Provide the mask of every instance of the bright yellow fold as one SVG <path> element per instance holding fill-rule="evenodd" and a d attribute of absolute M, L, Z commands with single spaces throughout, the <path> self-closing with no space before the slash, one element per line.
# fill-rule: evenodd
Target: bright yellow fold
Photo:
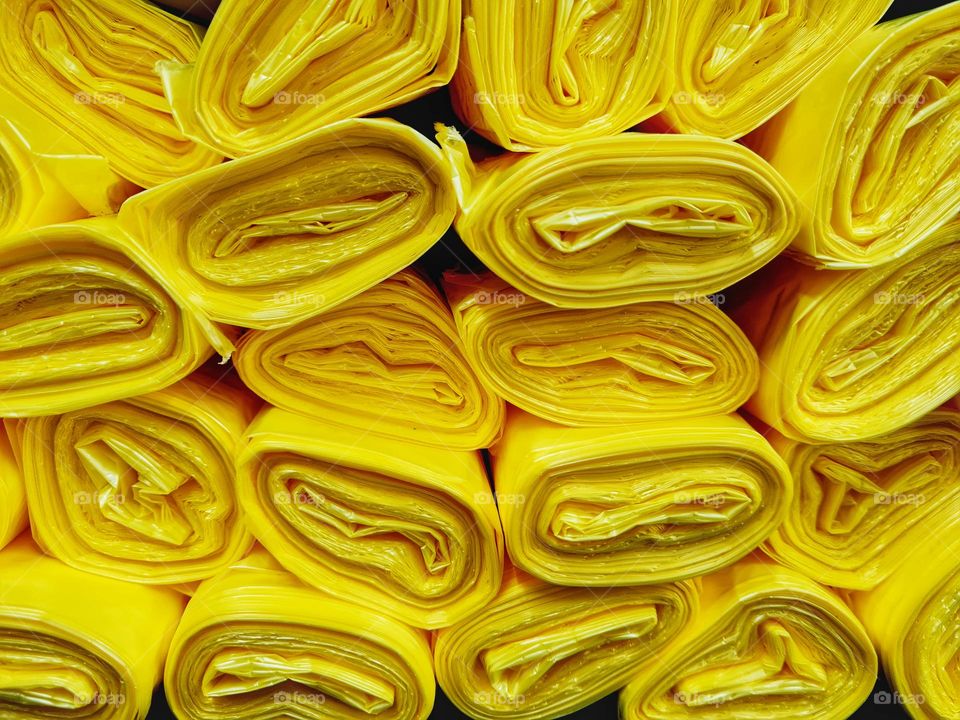
<path fill-rule="evenodd" d="M 6 431 L 3 427 L 0 427 L 0 550 L 4 547 L 23 530 L 27 527 L 27 515 L 26 494 L 21 471 Z"/>
<path fill-rule="evenodd" d="M 637 303 L 616 308 L 566 309 L 548 305 L 520 292 L 490 273 L 479 276 L 448 274 L 443 278 L 445 288 L 468 359 L 484 381 L 511 404 L 547 420 L 571 426 L 619 425 L 657 418 L 685 417 L 732 412 L 742 405 L 755 389 L 759 371 L 756 352 L 733 321 L 707 299 L 691 297 L 689 302 Z"/>
<path fill-rule="evenodd" d="M 807 445 L 778 435 L 770 441 L 790 466 L 795 484 L 794 500 L 786 520 L 769 539 L 765 549 L 776 559 L 794 567 L 813 579 L 839 588 L 870 589 L 882 581 L 900 566 L 918 539 L 929 534 L 929 517 L 960 492 L 960 412 L 944 408 L 933 412 L 904 427 L 874 439 L 860 442 Z"/>
<path fill-rule="evenodd" d="M 698 592 L 694 582 L 603 589 L 602 594 L 592 589 L 552 586 L 510 567 L 497 597 L 478 614 L 436 633 L 434 646 L 437 680 L 449 699 L 466 714 L 479 720 L 511 719 L 552 720 L 575 711 L 624 686 L 642 663 L 668 645 L 697 616 Z"/>
<path fill-rule="evenodd" d="M 163 271 L 183 287 L 188 297 L 214 320 L 246 327 L 266 329 L 289 325 L 330 309 L 407 266 L 428 249 L 449 229 L 456 207 L 449 171 L 437 147 L 417 132 L 390 119 L 346 120 L 258 155 L 230 162 L 144 192 L 124 204 L 119 221 L 144 242 Z"/>
<path fill-rule="evenodd" d="M 857 441 L 886 434 L 923 416 L 960 392 L 960 339 L 956 328 L 960 315 L 960 223 L 939 230 L 930 248 L 905 259 L 870 270 L 824 271 L 785 260 L 749 281 L 748 299 L 732 313 L 759 352 L 761 371 L 758 391 L 747 404 L 749 411 L 788 437 L 802 441 L 831 442 Z"/>
<path fill-rule="evenodd" d="M 493 472 L 509 557 L 516 566 L 550 583 L 583 586 L 613 586 L 672 581 L 711 572 L 737 560 L 758 546 L 782 522 L 791 499 L 792 483 L 788 467 L 762 436 L 735 414 L 594 428 L 565 428 L 518 411 L 509 415 L 502 440 L 493 449 Z"/>
<path fill-rule="evenodd" d="M 169 584 L 190 582 L 209 577 L 242 556 L 253 541 L 240 519 L 234 492 L 234 457 L 236 446 L 260 402 L 247 392 L 196 375 L 157 392 L 53 416 L 7 421 L 19 444 L 34 539 L 47 553 L 78 569 L 131 581 Z"/>
<path fill-rule="evenodd" d="M 112 169 L 135 184 L 148 187 L 220 162 L 221 156 L 187 139 L 176 127 L 155 65 L 162 61 L 192 62 L 199 51 L 202 29 L 165 12 L 146 0 L 11 0 L 5 3 L 5 18 L 0 33 L 0 77 L 4 86 L 55 124 L 64 133 L 73 137 L 92 154 L 104 156 Z"/>
<path fill-rule="evenodd" d="M 752 556 L 722 571 L 702 578 L 701 613 L 665 650 L 649 661 L 620 695 L 620 717 L 625 720 L 708 717 L 718 720 L 770 719 L 846 720 L 868 696 L 876 681 L 877 658 L 867 634 L 853 613 L 836 595 L 797 572 Z"/>
<path fill-rule="evenodd" d="M 0 553 L 0 717 L 27 720 L 43 718 L 133 720 L 146 718 L 155 685 L 160 681 L 167 649 L 183 608 L 183 596 L 170 589 L 143 586 L 81 572 L 39 552 L 25 533 Z"/>
<path fill-rule="evenodd" d="M 365 606 L 384 611 L 416 627 L 435 628 L 451 624 L 483 607 L 499 589 L 502 571 L 503 541 L 497 512 L 479 454 L 418 445 L 269 407 L 248 428 L 247 443 L 238 454 L 238 494 L 249 526 L 263 545 L 289 570 L 305 582 L 324 590 L 332 588 Z"/>
<path fill-rule="evenodd" d="M 269 331 L 250 331 L 240 340 L 233 362 L 245 384 L 273 405 L 365 430 L 375 425 L 379 432 L 412 442 L 423 442 L 453 449 L 470 450 L 489 446 L 500 434 L 504 417 L 504 403 L 481 383 L 465 355 L 448 307 L 432 284 L 414 271 L 404 270 L 334 309 L 287 328 Z"/>
<path fill-rule="evenodd" d="M 455 227 L 466 244 L 490 270 L 521 291 L 550 304 L 563 307 L 609 307 L 641 301 L 693 301 L 696 296 L 720 291 L 770 261 L 791 242 L 798 226 L 794 198 L 788 186 L 765 161 L 741 145 L 708 137 L 629 133 L 615 137 L 588 140 L 531 155 L 504 154 L 474 167 L 459 134 L 438 124 L 438 137 L 453 167 L 461 208 Z"/>
<path fill-rule="evenodd" d="M 836 268 L 869 267 L 912 253 L 926 245 L 934 230 L 955 218 L 960 210 L 960 184 L 956 180 L 960 167 L 960 66 L 960 3 L 954 2 L 925 13 L 884 23 L 858 37 L 834 55 L 832 63 L 781 113 L 766 126 L 754 143 L 797 191 L 802 211 L 802 228 L 792 246 L 814 264 Z M 853 9 L 877 4 L 849 3 Z"/>
<path fill-rule="evenodd" d="M 805 0 L 801 2 L 766 2 L 734 0 L 679 0 L 679 31 L 670 73 L 672 93 L 664 111 L 655 121 L 655 125 L 664 124 L 675 131 L 735 139 L 758 127 L 782 109 L 850 43 L 880 19 L 891 4 L 891 0 Z M 799 142 L 798 150 L 805 146 L 806 142 Z"/>
<path fill-rule="evenodd" d="M 162 277 L 153 260 L 109 217 L 42 227 L 0 240 L 0 417 L 51 415 L 157 390 L 185 377 L 213 354 L 212 342 L 224 356 L 232 349 L 229 339 L 182 302 L 179 290 Z"/>
<path fill-rule="evenodd" d="M 343 119 L 366 115 L 407 102 L 449 82 L 456 66 L 459 37 L 460 0 L 399 0 L 387 4 L 373 0 L 310 0 L 306 2 L 267 3 L 256 0 L 221 0 L 195 63 L 171 62 L 158 66 L 178 124 L 185 134 L 233 158 L 260 151 Z"/>
<path fill-rule="evenodd" d="M 676 26 L 677 0 L 627 0 L 618 3 L 604 2 L 572 3 L 565 0 L 546 0 L 534 3 L 523 0 L 464 0 L 460 61 L 451 88 L 454 107 L 465 124 L 509 150 L 531 150 L 620 133 L 659 111 L 663 107 L 656 94 L 670 94 L 665 86 Z"/>
<path fill-rule="evenodd" d="M 164 687 L 170 707 L 179 718 L 257 720 L 277 717 L 400 720 L 424 720 L 431 712 L 435 693 L 432 660 L 426 634 L 389 617 L 303 585 L 260 550 L 202 585 L 189 603 L 172 643 L 164 678 Z"/>

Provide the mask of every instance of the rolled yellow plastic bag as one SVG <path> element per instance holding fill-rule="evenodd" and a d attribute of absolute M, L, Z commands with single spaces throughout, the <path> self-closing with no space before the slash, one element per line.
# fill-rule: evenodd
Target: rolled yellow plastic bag
<path fill-rule="evenodd" d="M 269 407 L 255 419 L 237 459 L 238 494 L 249 526 L 260 542 L 290 571 L 303 581 L 323 590 L 331 588 L 361 604 L 390 614 L 416 627 L 433 628 L 449 625 L 485 606 L 500 586 L 503 563 L 503 539 L 495 505 L 479 454 L 418 445 Z"/>
<path fill-rule="evenodd" d="M 213 353 L 212 342 L 221 354 L 228 356 L 233 346 L 221 330 L 203 319 L 183 302 L 177 288 L 165 280 L 151 259 L 110 217 L 42 227 L 0 240 L 0 417 L 19 417 L 57 414 L 161 389 L 187 376 Z"/>
<path fill-rule="evenodd" d="M 26 495 L 22 475 L 16 457 L 5 429 L 0 425 L 0 550 L 4 547 L 22 531 L 27 527 L 27 516 Z"/>
<path fill-rule="evenodd" d="M 164 584 L 187 583 L 209 577 L 241 557 L 253 543 L 240 518 L 234 491 L 234 456 L 237 445 L 260 402 L 250 394 L 196 375 L 160 391 L 62 414 L 7 422 L 19 444 L 34 538 L 43 550 L 77 569 L 131 581 Z"/>
<path fill-rule="evenodd" d="M 481 383 L 465 354 L 447 304 L 427 279 L 407 269 L 332 310 L 286 329 L 248 332 L 240 341 L 233 362 L 245 384 L 273 405 L 367 431 L 375 425 L 380 432 L 403 440 L 433 444 L 453 449 L 471 450 L 490 446 L 500 435 L 505 412 L 503 401 Z"/>
<path fill-rule="evenodd" d="M 774 118 L 751 143 L 777 168 L 796 190 L 802 210 L 802 227 L 792 246 L 814 264 L 835 268 L 869 267 L 915 252 L 925 246 L 933 231 L 955 218 L 960 210 L 960 185 L 955 181 L 960 163 L 960 144 L 956 141 L 960 119 L 960 86 L 955 82 L 960 25 L 960 3 L 953 2 L 921 14 L 881 24 L 845 45 L 830 65 L 785 110 Z M 852 9 L 876 3 L 850 3 Z"/>
<path fill-rule="evenodd" d="M 518 567 L 552 584 L 584 586 L 616 586 L 674 581 L 714 571 L 741 558 L 758 546 L 782 522 L 791 499 L 792 479 L 785 463 L 762 437 L 737 415 L 724 415 L 598 428 L 564 428 L 519 411 L 509 413 L 503 439 L 493 448 L 493 467 L 498 503 L 510 560 Z"/>
<path fill-rule="evenodd" d="M 176 127 L 155 65 L 162 61 L 192 62 L 200 49 L 201 28 L 167 13 L 145 0 L 13 0 L 5 4 L 6 13 L 0 36 L 0 77 L 2 84 L 94 154 L 104 156 L 115 171 L 137 185 L 148 187 L 220 162 L 222 156 L 187 139 Z"/>
<path fill-rule="evenodd" d="M 867 0 L 863 3 L 844 0 L 810 0 L 788 3 L 679 0 L 679 31 L 670 74 L 672 94 L 662 114 L 652 121 L 653 126 L 665 125 L 677 132 L 708 135 L 730 139 L 741 137 L 761 125 L 783 108 L 849 44 L 880 19 L 891 4 L 891 0 Z"/>
<path fill-rule="evenodd" d="M 619 425 L 649 420 L 725 413 L 735 411 L 755 391 L 759 370 L 755 351 L 738 327 L 709 300 L 691 296 L 679 302 L 637 303 L 616 308 L 586 309 L 556 308 L 517 291 L 489 272 L 480 276 L 446 274 L 443 285 L 469 360 L 484 381 L 511 404 L 552 422 L 575 426 Z"/>
<path fill-rule="evenodd" d="M 140 194 L 124 205 L 119 221 L 144 241 L 164 272 L 181 284 L 190 299 L 216 321 L 260 329 L 286 326 L 334 307 L 410 264 L 435 243 L 451 225 L 456 208 L 450 173 L 437 147 L 415 131 L 390 119 L 344 121 L 258 155 L 212 168 Z"/>
<path fill-rule="evenodd" d="M 774 558 L 825 584 L 841 588 L 868 589 L 876 586 L 898 568 L 920 536 L 928 536 L 930 516 L 960 493 L 960 412 L 944 407 L 886 435 L 860 442 L 807 445 L 778 435 L 770 441 L 790 466 L 795 485 L 794 500 L 785 521 L 769 539 L 765 548 Z"/>
<path fill-rule="evenodd" d="M 134 584 L 81 572 L 39 552 L 25 532 L 0 553 L 0 716 L 22 720 L 46 718 L 109 718 L 113 720 L 133 720 L 146 717 L 155 686 L 161 678 L 165 656 L 185 602 L 183 596 L 173 590 Z"/>
<path fill-rule="evenodd" d="M 479 720 L 512 719 L 551 720 L 578 710 L 625 685 L 639 665 L 665 647 L 696 617 L 699 600 L 694 581 L 604 589 L 602 595 L 591 589 L 549 585 L 513 568 L 508 569 L 498 596 L 479 613 L 435 634 L 434 648 L 437 679 L 445 694 L 466 714 Z"/>
<path fill-rule="evenodd" d="M 174 637 L 165 670 L 164 687 L 170 707 L 180 720 L 213 720 L 219 718 L 246 720 L 280 717 L 403 720 L 424 720 L 431 712 L 435 693 L 432 660 L 426 634 L 391 618 L 303 585 L 260 549 L 224 572 L 202 584 L 188 605 Z"/>
<path fill-rule="evenodd" d="M 849 717 L 867 697 L 876 680 L 877 656 L 864 629 L 849 608 L 833 593 L 795 571 L 752 556 L 702 579 L 701 613 L 667 649 L 648 662 L 620 694 L 620 717 L 624 720 L 703 717 L 736 720 L 744 718 L 842 720 Z"/>
<path fill-rule="evenodd" d="M 530 150 L 619 133 L 653 115 L 663 106 L 657 95 L 664 92 L 676 28 L 677 0 L 629 0 L 620 3 L 596 2 L 577 4 L 556 0 L 534 3 L 519 0 L 464 0 L 460 61 L 451 86 L 453 106 L 461 119 L 473 129 L 505 148 L 519 151 Z"/>
<path fill-rule="evenodd" d="M 362 116 L 404 103 L 449 82 L 456 66 L 459 38 L 460 0 L 402 0 L 385 4 L 363 0 L 342 3 L 327 0 L 305 3 L 264 3 L 257 0 L 222 0 L 206 35 L 196 62 L 167 62 L 159 66 L 178 123 L 184 133 L 233 158 L 267 149 L 340 120 Z"/>
<path fill-rule="evenodd" d="M 853 608 L 866 627 L 878 650 L 887 677 L 895 693 L 875 696 L 875 702 L 899 705 L 916 720 L 938 720 L 957 716 L 960 711 L 960 682 L 956 674 L 958 600 L 960 596 L 960 505 L 955 496 L 941 510 L 936 521 L 927 523 L 927 532 L 910 547 L 904 562 L 878 586 L 869 592 L 855 593 L 852 597 Z"/>
<path fill-rule="evenodd" d="M 884 435 L 925 415 L 960 392 L 960 339 L 955 331 L 960 312 L 956 299 L 960 286 L 960 223 L 940 230 L 936 241 L 913 257 L 870 270 L 822 271 L 785 260 L 749 281 L 748 299 L 732 313 L 759 352 L 761 371 L 758 389 L 747 405 L 750 412 L 788 437 L 809 442 L 851 442 Z"/>
<path fill-rule="evenodd" d="M 559 307 L 608 307 L 642 301 L 682 300 L 719 291 L 767 263 L 791 242 L 798 226 L 794 198 L 788 186 L 766 162 L 741 145 L 708 137 L 630 134 L 585 141 L 531 155 L 505 154 L 474 168 L 462 139 L 455 131 L 438 125 L 438 137 L 453 167 L 461 208 L 455 226 L 465 243 L 489 269 L 522 292 Z"/>

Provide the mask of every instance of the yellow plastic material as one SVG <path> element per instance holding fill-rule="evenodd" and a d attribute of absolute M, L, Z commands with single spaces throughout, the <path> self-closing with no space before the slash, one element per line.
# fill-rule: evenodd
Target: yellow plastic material
<path fill-rule="evenodd" d="M 735 140 L 758 127 L 787 105 L 843 49 L 882 17 L 893 0 L 805 0 L 801 2 L 768 2 L 733 0 L 680 0 L 679 31 L 672 69 L 672 94 L 663 113 L 651 124 L 655 127 L 664 124 L 677 132 L 709 135 Z M 807 142 L 793 142 L 800 154 Z M 831 117 L 817 117 L 818 125 Z"/>
<path fill-rule="evenodd" d="M 258 0 L 222 0 L 206 35 L 195 64 L 168 62 L 158 66 L 178 124 L 185 134 L 233 158 L 267 149 L 343 119 L 362 116 L 405 103 L 449 82 L 456 67 L 459 38 L 460 0 L 400 0 L 388 3 L 366 0 L 265 3 Z"/>
<path fill-rule="evenodd" d="M 791 242 L 798 226 L 793 193 L 779 175 L 760 158 L 741 145 L 708 137 L 631 134 L 585 141 L 531 155 L 504 154 L 474 168 L 460 135 L 438 124 L 438 137 L 451 163 L 462 211 L 455 225 L 465 243 L 490 270 L 521 291 L 550 304 L 563 307 L 609 307 L 641 301 L 688 301 L 696 295 L 715 293 L 765 265 Z"/>
<path fill-rule="evenodd" d="M 160 389 L 186 376 L 213 354 L 212 342 L 224 356 L 233 349 L 229 339 L 215 326 L 207 322 L 180 301 L 178 291 L 164 279 L 152 260 L 118 227 L 114 218 L 100 218 L 38 228 L 0 240 L 0 417 L 19 417 L 57 414 Z"/>
<path fill-rule="evenodd" d="M 168 13 L 145 0 L 10 0 L 5 3 L 4 23 L 0 29 L 0 80 L 4 86 L 95 155 L 102 155 L 116 172 L 137 185 L 148 187 L 220 162 L 221 156 L 187 139 L 176 126 L 155 65 L 162 61 L 192 62 L 199 50 L 202 29 Z"/>
<path fill-rule="evenodd" d="M 669 95 L 664 87 L 673 47 L 678 0 L 626 0 L 617 3 L 605 2 L 572 3 L 567 0 L 464 0 L 460 61 L 451 87 L 453 106 L 464 123 L 506 149 L 524 151 L 620 133 L 659 111 L 663 106 L 657 94 Z"/>
<path fill-rule="evenodd" d="M 22 475 L 14 452 L 5 429 L 0 426 L 0 550 L 5 546 L 23 530 L 27 527 L 27 517 L 26 495 Z"/>
<path fill-rule="evenodd" d="M 120 214 L 121 223 L 145 242 L 161 267 L 182 286 L 190 299 L 216 321 L 262 329 L 286 326 L 334 307 L 412 263 L 444 234 L 451 225 L 457 207 L 449 171 L 438 148 L 417 132 L 391 120 L 346 120 L 264 153 L 210 169 L 140 194 L 125 204 Z"/>
<path fill-rule="evenodd" d="M 516 566 L 550 583 L 581 586 L 615 586 L 673 581 L 713 571 L 740 559 L 759 545 L 783 520 L 791 500 L 792 482 L 787 466 L 761 435 L 735 414 L 599 428 L 567 428 L 518 411 L 509 413 L 503 439 L 493 450 L 493 467 L 498 503 L 510 559 Z"/>
<path fill-rule="evenodd" d="M 790 438 L 810 442 L 851 442 L 883 435 L 918 419 L 960 392 L 960 340 L 955 329 L 960 317 L 960 223 L 938 231 L 938 239 L 923 253 L 867 271 L 822 271 L 785 260 L 748 282 L 753 286 L 750 300 L 732 313 L 758 351 L 762 368 L 758 390 L 747 406 L 751 413 Z"/>
<path fill-rule="evenodd" d="M 853 594 L 852 606 L 862 620 L 877 648 L 886 674 L 896 695 L 888 695 L 887 702 L 894 702 L 916 720 L 939 720 L 960 715 L 960 681 L 957 677 L 957 618 L 960 612 L 960 503 L 955 496 L 942 509 L 937 522 L 928 522 L 926 534 L 913 544 L 899 568 L 873 591 Z"/>
<path fill-rule="evenodd" d="M 784 111 L 766 125 L 755 145 L 797 190 L 803 211 L 801 231 L 792 246 L 812 263 L 834 268 L 869 267 L 915 253 L 924 246 L 934 230 L 955 218 L 960 208 L 960 85 L 955 80 L 958 70 L 957 45 L 960 41 L 960 3 L 953 2 L 928 12 L 878 25 L 838 53 L 830 66 Z M 848 6 L 860 8 L 876 3 L 851 2 Z"/>
<path fill-rule="evenodd" d="M 503 540 L 497 512 L 479 454 L 421 446 L 268 407 L 248 429 L 248 443 L 238 454 L 238 494 L 251 531 L 285 568 L 318 589 L 340 593 L 360 604 L 387 612 L 412 625 L 431 629 L 452 624 L 485 606 L 500 586 L 503 563 Z"/>
<path fill-rule="evenodd" d="M 286 329 L 248 332 L 240 341 L 233 361 L 245 385 L 275 406 L 365 430 L 375 426 L 379 432 L 410 442 L 423 442 L 452 449 L 471 450 L 489 446 L 499 437 L 505 414 L 504 403 L 481 383 L 464 353 L 449 308 L 434 286 L 416 272 L 405 270 L 330 311 Z"/>
<path fill-rule="evenodd" d="M 625 685 L 641 664 L 669 644 L 697 616 L 698 590 L 694 582 L 603 589 L 602 595 L 591 589 L 549 585 L 509 567 L 499 595 L 477 615 L 435 633 L 435 657 L 437 678 L 446 695 L 466 714 L 478 720 L 551 720 L 578 710 Z"/>
<path fill-rule="evenodd" d="M 168 584 L 186 583 L 209 577 L 241 557 L 253 543 L 240 518 L 234 491 L 234 456 L 237 444 L 260 403 L 253 395 L 197 375 L 157 392 L 63 414 L 7 422 L 19 444 L 34 538 L 45 551 L 77 569 L 131 581 Z"/>
<path fill-rule="evenodd" d="M 399 720 L 424 720 L 431 712 L 436 692 L 427 635 L 386 616 L 305 586 L 281 568 L 261 549 L 228 570 L 203 583 L 187 607 L 170 649 L 163 684 L 170 707 L 178 717 L 196 720 L 256 720 L 280 717 L 293 717 L 311 720 L 323 718 Z"/>
<path fill-rule="evenodd" d="M 756 353 L 739 328 L 708 299 L 690 297 L 688 302 L 637 303 L 617 308 L 591 309 L 559 309 L 521 293 L 490 273 L 479 276 L 447 274 L 443 282 L 466 353 L 477 373 L 501 396 L 515 406 L 556 423 L 574 426 L 618 425 L 649 420 L 733 412 L 748 399 L 756 387 L 759 371 Z"/>
<path fill-rule="evenodd" d="M 184 597 L 173 590 L 134 584 L 82 572 L 38 552 L 26 532 L 0 553 L 0 717 L 27 720 L 46 718 L 109 718 L 113 720 L 136 720 L 147 716 L 154 688 L 161 679 L 165 655 L 184 606 Z"/>
<path fill-rule="evenodd" d="M 620 717 L 625 720 L 708 717 L 720 720 L 763 718 L 770 720 L 846 720 L 868 696 L 876 680 L 877 656 L 863 627 L 847 606 L 834 594 L 799 573 L 753 556 L 702 580 L 701 613 L 668 648 L 643 667 L 620 695 Z"/>
<path fill-rule="evenodd" d="M 811 445 L 789 440 L 782 436 L 768 437 L 790 466 L 796 487 L 790 514 L 764 547 L 774 558 L 825 584 L 846 588 L 870 590 L 896 570 L 917 541 L 930 535 L 930 516 L 960 494 L 960 412 L 945 407 L 884 436 L 863 442 Z"/>

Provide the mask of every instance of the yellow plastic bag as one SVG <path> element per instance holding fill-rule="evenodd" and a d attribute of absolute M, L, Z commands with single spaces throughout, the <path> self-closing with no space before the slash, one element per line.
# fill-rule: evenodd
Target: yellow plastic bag
<path fill-rule="evenodd" d="M 0 550 L 4 547 L 23 530 L 27 527 L 27 511 L 25 490 L 22 475 L 14 452 L 5 429 L 0 426 Z"/>
<path fill-rule="evenodd" d="M 176 60 L 191 63 L 200 48 L 201 29 L 164 11 L 145 0 L 11 0 L 5 4 L 5 16 L 0 35 L 0 78 L 4 86 L 55 124 L 64 133 L 76 139 L 90 153 L 104 156 L 115 171 L 135 184 L 148 187 L 220 162 L 221 156 L 187 139 L 176 127 L 155 66 L 159 61 Z"/>
<path fill-rule="evenodd" d="M 213 353 L 212 342 L 224 356 L 233 349 L 229 339 L 215 326 L 207 322 L 181 301 L 179 291 L 166 281 L 146 253 L 108 217 L 42 227 L 0 240 L 0 417 L 19 417 L 57 414 L 163 388 L 187 376 Z"/>
<path fill-rule="evenodd" d="M 577 4 L 558 0 L 531 3 L 527 0 L 464 0 L 460 61 L 451 88 L 454 107 L 462 121 L 492 141 L 510 150 L 530 150 L 619 133 L 658 112 L 663 106 L 656 96 L 666 81 L 676 26 L 677 0 L 627 0 L 618 3 L 594 2 Z"/>
<path fill-rule="evenodd" d="M 846 720 L 868 696 L 876 680 L 877 657 L 865 630 L 849 608 L 834 594 L 799 573 L 753 556 L 702 579 L 701 614 L 662 652 L 648 662 L 620 695 L 620 717 L 624 720 L 706 717 L 717 719 L 742 720 L 746 718 Z"/>
<path fill-rule="evenodd" d="M 273 405 L 365 430 L 375 426 L 379 432 L 412 442 L 425 442 L 452 449 L 469 450 L 490 446 L 500 435 L 505 413 L 503 401 L 481 383 L 463 351 L 450 311 L 433 285 L 416 273 L 407 269 L 332 310 L 288 328 L 269 331 L 250 331 L 239 341 L 234 363 L 245 384 Z"/>
<path fill-rule="evenodd" d="M 884 436 L 862 442 L 808 445 L 779 436 L 768 437 L 790 466 L 795 484 L 794 500 L 786 520 L 769 539 L 765 549 L 778 560 L 825 584 L 843 588 L 870 589 L 888 577 L 902 562 L 919 537 L 928 536 L 930 516 L 960 492 L 960 412 L 945 407 Z"/>
<path fill-rule="evenodd" d="M 882 17 L 893 0 L 806 0 L 802 2 L 770 3 L 729 0 L 680 0 L 677 44 L 671 69 L 671 94 L 664 112 L 651 123 L 654 127 L 664 124 L 677 132 L 699 134 L 735 139 L 758 127 L 783 108 L 847 46 Z M 793 139 L 799 152 L 807 145 Z"/>
<path fill-rule="evenodd" d="M 725 415 L 599 428 L 567 428 L 518 411 L 509 413 L 502 441 L 493 448 L 493 473 L 509 558 L 520 568 L 550 583 L 583 586 L 615 586 L 672 581 L 710 572 L 740 559 L 759 545 L 782 522 L 791 499 L 792 483 L 788 467 L 764 439 L 737 415 Z"/>
<path fill-rule="evenodd" d="M 367 115 L 404 103 L 449 82 L 456 66 L 459 37 L 460 0 L 404 0 L 383 4 L 367 0 L 266 3 L 255 0 L 221 0 L 195 63 L 169 62 L 158 66 L 178 124 L 185 134 L 233 158 L 267 149 L 343 119 Z"/>
<path fill-rule="evenodd" d="M 451 163 L 462 210 L 455 225 L 464 242 L 490 270 L 521 291 L 550 304 L 563 307 L 608 307 L 642 301 L 687 301 L 698 295 L 717 292 L 766 264 L 790 243 L 798 225 L 795 204 L 790 188 L 766 162 L 741 145 L 708 137 L 630 134 L 585 141 L 531 155 L 504 154 L 474 168 L 462 139 L 455 131 L 438 125 L 438 137 Z"/>
<path fill-rule="evenodd" d="M 785 260 L 748 281 L 749 299 L 731 313 L 759 352 L 761 371 L 758 391 L 747 404 L 749 411 L 788 437 L 809 442 L 850 442 L 886 434 L 919 418 L 960 392 L 960 338 L 955 329 L 960 316 L 960 223 L 941 230 L 930 248 L 911 257 L 870 270 L 824 271 Z"/>
<path fill-rule="evenodd" d="M 161 678 L 166 653 L 184 605 L 184 597 L 173 590 L 134 584 L 81 572 L 39 552 L 25 533 L 0 552 L 0 716 L 22 720 L 46 718 L 110 718 L 114 720 L 136 720 L 147 716 L 154 688 Z"/>
<path fill-rule="evenodd" d="M 426 635 L 391 618 L 305 586 L 283 570 L 262 549 L 201 585 L 186 609 L 171 646 L 163 683 L 170 707 L 178 717 L 205 720 L 228 717 L 243 720 L 277 717 L 403 720 L 425 720 L 433 707 L 435 691 L 431 655 Z"/>
<path fill-rule="evenodd" d="M 926 245 L 934 230 L 952 220 L 960 211 L 960 142 L 956 141 L 960 124 L 960 86 L 956 83 L 957 45 L 960 40 L 960 3 L 953 2 L 926 13 L 881 24 L 845 46 L 821 74 L 751 142 L 796 189 L 802 211 L 802 228 L 792 246 L 813 263 L 834 268 L 871 267 L 911 253 Z M 865 3 L 850 3 L 850 7 L 863 7 Z"/>
<path fill-rule="evenodd" d="M 602 595 L 591 589 L 548 585 L 514 568 L 508 568 L 499 595 L 479 613 L 435 634 L 435 652 L 437 680 L 447 696 L 466 714 L 479 720 L 509 719 L 551 720 L 575 711 L 624 686 L 639 666 L 670 643 L 697 615 L 698 593 L 694 582 L 603 589 Z"/>
<path fill-rule="evenodd" d="M 390 119 L 344 121 L 258 155 L 222 165 L 138 195 L 123 206 L 119 221 L 144 241 L 164 272 L 181 284 L 190 299 L 216 321 L 260 329 L 286 326 L 327 310 L 406 267 L 432 246 L 450 226 L 457 207 L 449 172 L 437 147 L 417 132 Z"/>
<path fill-rule="evenodd" d="M 446 274 L 443 282 L 466 353 L 477 373 L 501 396 L 515 406 L 550 421 L 573 426 L 619 425 L 657 418 L 687 417 L 732 412 L 742 405 L 755 389 L 759 372 L 756 352 L 738 327 L 708 299 L 691 297 L 688 302 L 637 303 L 616 308 L 588 309 L 559 309 L 519 292 L 489 272 L 481 276 Z"/>
<path fill-rule="evenodd" d="M 7 422 L 19 446 L 34 538 L 43 550 L 77 569 L 131 581 L 169 584 L 186 583 L 209 577 L 241 557 L 253 543 L 241 520 L 234 492 L 234 456 L 237 445 L 260 402 L 253 395 L 196 375 L 158 392 L 58 415 Z"/>
<path fill-rule="evenodd" d="M 363 605 L 387 612 L 412 625 L 431 629 L 454 623 L 485 606 L 500 586 L 503 563 L 503 540 L 497 512 L 479 454 L 413 444 L 269 407 L 248 428 L 247 443 L 237 456 L 238 494 L 249 526 L 263 545 L 290 571 L 305 582 L 326 591 L 332 588 Z"/>

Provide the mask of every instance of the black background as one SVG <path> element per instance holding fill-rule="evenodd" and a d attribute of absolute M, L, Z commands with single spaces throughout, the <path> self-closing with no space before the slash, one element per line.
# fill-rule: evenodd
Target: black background
<path fill-rule="evenodd" d="M 413 127 L 431 139 L 434 135 L 433 125 L 437 122 L 456 126 L 471 146 L 481 146 L 488 152 L 495 153 L 500 150 L 466 128 L 453 113 L 447 90 L 441 89 L 425 97 L 400 107 L 385 111 L 380 115 L 394 118 Z M 481 265 L 452 230 L 417 263 L 434 276 L 446 269 L 462 265 L 477 267 Z M 885 692 L 888 698 L 890 689 L 885 679 L 881 676 L 873 693 L 852 717 L 856 720 L 903 720 L 909 717 L 901 707 L 883 702 Z M 617 695 L 613 694 L 576 713 L 566 716 L 570 720 L 613 720 L 618 717 Z M 896 18 L 948 4 L 941 0 L 895 0 L 884 19 Z M 430 720 L 470 720 L 452 705 L 438 688 L 435 706 Z M 165 720 L 173 717 L 166 703 L 162 688 L 156 691 L 148 720 Z M 215 3 L 210 0 L 199 0 L 209 7 Z M 702 2 L 711 2 L 714 0 L 698 0 Z"/>

